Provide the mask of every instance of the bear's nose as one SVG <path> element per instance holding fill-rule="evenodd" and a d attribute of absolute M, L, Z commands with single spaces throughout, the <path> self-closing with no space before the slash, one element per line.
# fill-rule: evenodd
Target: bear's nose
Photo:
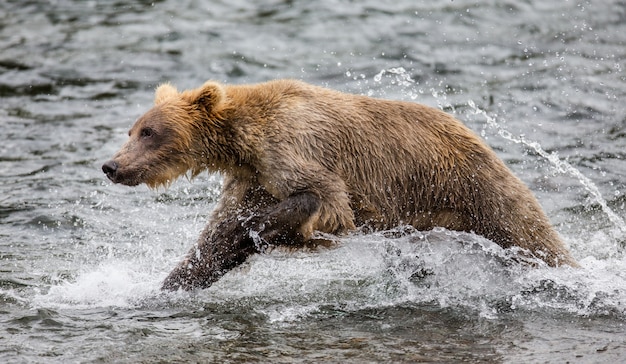
<path fill-rule="evenodd" d="M 114 180 L 118 166 L 118 165 L 115 161 L 111 160 L 109 161 L 108 161 L 102 165 L 102 171 L 106 174 L 109 179 Z"/>

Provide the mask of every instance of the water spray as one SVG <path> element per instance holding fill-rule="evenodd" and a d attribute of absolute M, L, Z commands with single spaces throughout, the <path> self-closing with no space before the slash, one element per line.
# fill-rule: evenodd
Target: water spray
<path fill-rule="evenodd" d="M 595 201 L 601 206 L 602 210 L 616 229 L 612 231 L 614 238 L 623 239 L 626 235 L 626 224 L 623 219 L 614 212 L 609 206 L 596 185 L 587 177 L 565 160 L 560 159 L 557 152 L 548 153 L 542 148 L 538 142 L 526 140 L 523 136 L 516 137 L 498 123 L 494 117 L 488 115 L 486 111 L 480 108 L 470 99 L 467 104 L 474 112 L 474 114 L 483 116 L 487 123 L 488 127 L 496 130 L 498 135 L 505 139 L 515 143 L 523 145 L 533 149 L 536 153 L 550 162 L 556 170 L 560 173 L 568 174 L 576 178 L 582 185 L 592 196 Z M 418 83 L 411 78 L 408 72 L 402 67 L 395 67 L 397 68 L 384 69 L 374 76 L 374 81 L 379 83 L 385 74 L 389 74 L 395 76 L 395 80 L 391 82 L 404 87 L 411 87 Z M 440 101 L 446 99 L 445 94 L 441 94 L 435 89 L 430 90 L 436 101 L 440 109 L 444 109 L 444 104 Z M 411 90 L 409 95 L 413 100 L 416 96 Z M 451 106 L 454 113 L 455 108 Z"/>
<path fill-rule="evenodd" d="M 576 168 L 566 161 L 560 158 L 557 152 L 548 153 L 542 148 L 538 142 L 526 140 L 523 136 L 515 137 L 498 123 L 495 118 L 487 114 L 487 112 L 475 105 L 473 101 L 469 99 L 468 104 L 476 115 L 480 115 L 484 117 L 489 127 L 495 129 L 498 135 L 505 139 L 531 148 L 538 154 L 550 162 L 559 173 L 565 173 L 577 178 L 583 186 L 593 197 L 596 202 L 601 206 L 602 210 L 621 235 L 626 235 L 626 225 L 623 219 L 614 212 L 609 206 L 596 185 Z"/>

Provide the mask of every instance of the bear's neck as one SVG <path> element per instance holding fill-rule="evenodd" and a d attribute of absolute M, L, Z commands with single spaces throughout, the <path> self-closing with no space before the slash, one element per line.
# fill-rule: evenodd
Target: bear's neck
<path fill-rule="evenodd" d="M 259 127 L 252 118 L 253 112 L 244 108 L 229 108 L 223 110 L 217 119 L 214 115 L 210 118 L 211 122 L 205 122 L 201 127 L 200 135 L 204 135 L 202 146 L 203 152 L 199 159 L 203 161 L 202 169 L 206 169 L 212 173 L 218 172 L 227 175 L 233 176 L 254 175 L 256 171 L 255 162 L 259 154 L 257 147 L 260 143 L 261 131 Z"/>

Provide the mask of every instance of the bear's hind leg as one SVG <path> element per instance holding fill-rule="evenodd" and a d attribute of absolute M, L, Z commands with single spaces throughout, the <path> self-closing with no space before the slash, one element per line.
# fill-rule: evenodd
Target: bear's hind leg
<path fill-rule="evenodd" d="M 250 219 L 250 230 L 258 233 L 259 238 L 266 244 L 276 244 L 297 245 L 303 243 L 309 239 L 313 231 L 313 223 L 319 213 L 321 203 L 321 199 L 313 192 L 305 191 L 295 193 L 273 206 L 267 208 L 265 213 Z"/>

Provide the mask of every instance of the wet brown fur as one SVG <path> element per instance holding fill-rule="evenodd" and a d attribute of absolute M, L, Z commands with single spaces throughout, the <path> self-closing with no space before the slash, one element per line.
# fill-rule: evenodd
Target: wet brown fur
<path fill-rule="evenodd" d="M 130 185 L 144 183 L 152 187 L 165 185 L 188 172 L 192 177 L 205 170 L 224 174 L 224 188 L 222 197 L 198 243 L 185 260 L 166 280 L 164 287 L 170 289 L 208 286 L 226 271 L 266 244 L 305 242 L 317 231 L 334 234 L 346 233 L 362 225 L 383 229 L 407 224 L 423 231 L 438 226 L 454 230 L 473 232 L 486 237 L 504 247 L 520 246 L 552 266 L 564 264 L 576 265 L 531 192 L 504 164 L 486 144 L 460 122 L 442 111 L 419 104 L 370 98 L 342 93 L 292 80 L 279 80 L 261 84 L 232 86 L 209 82 L 197 89 L 179 92 L 167 83 L 156 90 L 155 107 L 138 120 L 129 133 L 130 139 L 114 158 L 120 168 L 111 180 Z M 147 128 L 154 132 L 147 138 L 141 132 Z"/>

